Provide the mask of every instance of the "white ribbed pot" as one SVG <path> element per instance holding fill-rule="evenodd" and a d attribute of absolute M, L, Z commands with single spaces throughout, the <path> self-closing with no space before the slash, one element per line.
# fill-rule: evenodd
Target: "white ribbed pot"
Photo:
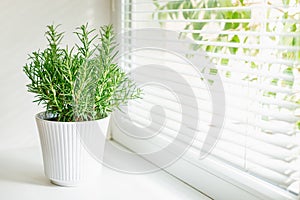
<path fill-rule="evenodd" d="M 88 180 L 87 165 L 87 160 L 91 158 L 91 156 L 84 147 L 82 143 L 80 134 L 85 133 L 91 133 L 91 131 L 99 131 L 98 127 L 95 130 L 95 121 L 103 133 L 106 134 L 109 126 L 109 117 L 100 120 L 81 122 L 61 122 L 46 120 L 50 118 L 43 112 L 36 115 L 36 121 L 39 133 L 43 157 L 44 169 L 45 174 L 50 180 L 54 184 L 62 186 L 76 186 L 83 183 Z"/>

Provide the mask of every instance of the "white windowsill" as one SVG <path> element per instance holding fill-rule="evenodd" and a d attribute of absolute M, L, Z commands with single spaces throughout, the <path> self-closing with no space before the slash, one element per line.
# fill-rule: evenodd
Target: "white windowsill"
<path fill-rule="evenodd" d="M 0 151 L 0 195 L 1 199 L 13 200 L 17 200 L 21 199 L 26 200 L 54 200 L 67 200 L 65 199 L 80 200 L 84 199 L 93 200 L 98 200 L 103 199 L 108 200 L 123 199 L 138 200 L 136 199 L 150 200 L 157 199 L 155 200 L 165 199 L 180 200 L 184 199 L 195 200 L 209 199 L 192 188 L 163 171 L 150 174 L 139 175 L 135 175 L 120 173 L 105 167 L 95 178 L 91 183 L 81 186 L 72 188 L 63 187 L 59 187 L 51 184 L 48 179 L 44 176 L 42 159 L 40 147 L 31 147 L 29 148 L 22 148 L 10 150 Z"/>

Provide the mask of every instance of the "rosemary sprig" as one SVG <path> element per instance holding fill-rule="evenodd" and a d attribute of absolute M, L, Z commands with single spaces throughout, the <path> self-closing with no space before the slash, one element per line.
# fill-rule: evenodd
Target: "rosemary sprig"
<path fill-rule="evenodd" d="M 77 28 L 75 33 L 79 39 L 80 43 L 71 48 L 61 48 L 61 44 L 64 34 L 63 32 L 58 32 L 59 26 L 50 25 L 45 35 L 48 41 L 48 47 L 42 51 L 36 51 L 29 55 L 29 62 L 22 68 L 31 82 L 27 85 L 29 92 L 35 93 L 35 98 L 34 102 L 41 104 L 46 108 L 46 111 L 54 115 L 56 121 L 82 121 L 99 119 L 105 117 L 115 109 L 126 103 L 131 99 L 139 98 L 141 95 L 141 91 L 136 85 L 118 65 L 114 60 L 118 52 L 115 52 L 117 45 L 115 41 L 115 36 L 112 25 L 104 26 L 100 28 L 100 34 L 96 34 L 94 29 L 89 31 L 87 24 Z M 95 46 L 95 41 L 99 37 L 100 43 Z"/>

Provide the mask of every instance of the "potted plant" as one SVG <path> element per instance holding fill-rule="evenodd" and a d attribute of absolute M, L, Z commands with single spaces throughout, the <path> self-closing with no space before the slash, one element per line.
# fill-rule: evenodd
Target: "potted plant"
<path fill-rule="evenodd" d="M 55 184 L 63 186 L 72 186 L 77 185 L 85 179 L 84 170 L 84 160 L 87 154 L 84 149 L 80 141 L 80 136 L 77 132 L 80 126 L 80 131 L 91 131 L 90 126 L 90 122 L 97 122 L 105 133 L 107 123 L 110 114 L 115 109 L 126 103 L 131 99 L 139 98 L 141 94 L 140 90 L 136 85 L 118 65 L 115 61 L 116 55 L 117 57 L 115 36 L 112 25 L 104 26 L 100 28 L 99 34 L 96 34 L 95 29 L 89 30 L 87 25 L 83 25 L 74 31 L 80 42 L 71 48 L 68 47 L 62 48 L 61 45 L 64 33 L 58 31 L 59 26 L 49 25 L 45 34 L 48 44 L 46 49 L 36 51 L 29 55 L 29 62 L 22 68 L 31 82 L 27 85 L 28 91 L 35 94 L 35 98 L 34 102 L 43 105 L 46 111 L 36 115 L 36 119 L 42 148 L 44 166 L 44 170 L 47 177 Z"/>

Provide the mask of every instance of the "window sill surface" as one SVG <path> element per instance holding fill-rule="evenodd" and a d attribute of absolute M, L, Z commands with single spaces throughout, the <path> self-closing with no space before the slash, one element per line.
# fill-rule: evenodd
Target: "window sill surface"
<path fill-rule="evenodd" d="M 139 199 L 148 200 L 159 199 L 165 199 L 180 200 L 185 199 L 194 200 L 205 200 L 209 199 L 204 195 L 163 171 L 150 174 L 136 175 L 121 173 L 105 167 L 104 166 L 91 182 L 78 187 L 61 187 L 51 184 L 48 179 L 44 176 L 42 159 L 40 147 L 29 147 L 27 148 L 22 148 L 0 151 L 0 193 L 1 199 L 12 200 L 16 200 L 20 199 L 27 200 L 46 200 L 50 199 L 63 200 L 69 199 L 76 200 L 88 199 L 89 200 L 103 199 L 107 200 L 124 199 L 128 199 L 132 200 Z"/>

